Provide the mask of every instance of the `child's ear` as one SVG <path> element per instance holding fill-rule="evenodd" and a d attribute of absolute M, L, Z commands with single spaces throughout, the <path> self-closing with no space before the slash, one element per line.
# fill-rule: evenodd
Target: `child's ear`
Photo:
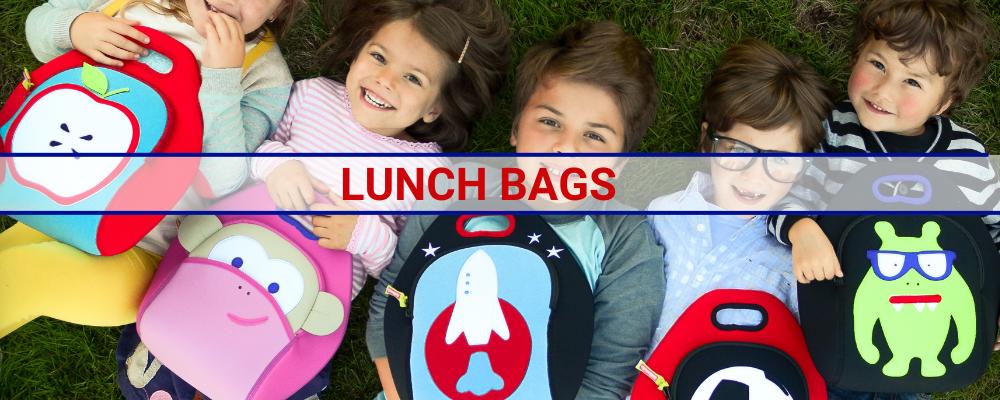
<path fill-rule="evenodd" d="M 703 121 L 700 126 L 700 135 L 698 143 L 698 151 L 700 152 L 704 151 L 707 143 L 707 136 L 708 122 Z"/>
<path fill-rule="evenodd" d="M 515 127 L 511 129 L 510 133 L 509 142 L 512 147 L 516 147 L 517 145 L 517 131 L 516 127 Z"/>
<path fill-rule="evenodd" d="M 431 108 L 422 118 L 422 122 L 429 124 L 433 122 L 440 116 L 441 112 L 441 106 L 439 102 L 432 106 Z"/>
<path fill-rule="evenodd" d="M 949 96 L 948 100 L 943 103 L 941 107 L 937 112 L 936 115 L 941 115 L 945 113 L 950 107 L 953 103 L 954 98 Z"/>

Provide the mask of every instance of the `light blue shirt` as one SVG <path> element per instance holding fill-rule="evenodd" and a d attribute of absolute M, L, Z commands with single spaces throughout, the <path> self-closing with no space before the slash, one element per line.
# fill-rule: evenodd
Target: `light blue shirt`
<path fill-rule="evenodd" d="M 655 348 L 680 316 L 695 300 L 709 291 L 723 288 L 761 290 L 776 296 L 797 316 L 796 282 L 792 273 L 790 249 L 778 243 L 766 230 L 766 216 L 753 216 L 735 229 L 729 228 L 730 234 L 714 235 L 712 229 L 720 229 L 719 224 L 731 224 L 737 216 L 683 215 L 670 216 L 657 215 L 649 218 L 657 240 L 664 248 L 666 291 L 661 314 L 650 350 Z M 672 210 L 724 210 L 710 202 L 712 188 L 710 175 L 696 171 L 686 190 L 655 199 L 650 205 L 649 209 Z M 725 324 L 756 325 L 760 320 L 760 312 L 744 310 L 726 310 L 718 316 L 719 322 Z M 727 218 L 724 222 L 718 218 Z"/>

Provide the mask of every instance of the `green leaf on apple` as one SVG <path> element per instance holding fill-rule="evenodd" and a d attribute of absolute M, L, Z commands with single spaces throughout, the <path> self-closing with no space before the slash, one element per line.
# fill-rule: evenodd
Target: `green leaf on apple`
<path fill-rule="evenodd" d="M 99 69 L 85 62 L 82 69 L 81 75 L 81 79 L 83 86 L 99 95 L 102 98 L 106 98 L 113 95 L 121 93 L 128 92 L 129 88 L 120 88 L 110 92 L 108 92 L 108 79 Z"/>
<path fill-rule="evenodd" d="M 94 92 L 103 97 L 107 91 L 108 87 L 108 81 L 105 75 L 97 68 L 87 63 L 84 63 L 82 68 L 81 79 L 84 86 Z"/>

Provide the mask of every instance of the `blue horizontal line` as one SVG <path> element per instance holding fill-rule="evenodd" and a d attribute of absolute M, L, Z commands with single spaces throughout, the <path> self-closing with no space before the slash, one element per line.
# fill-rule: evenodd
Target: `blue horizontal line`
<path fill-rule="evenodd" d="M 78 153 L 74 154 L 60 153 L 18 153 L 0 152 L 0 157 L 34 158 L 67 157 L 81 158 L 94 157 L 128 157 L 173 158 L 198 157 L 207 158 L 243 157 L 250 158 L 296 158 L 319 157 L 341 157 L 358 158 L 373 157 L 436 158 L 450 157 L 454 158 L 537 157 L 555 157 L 578 158 L 590 157 L 633 158 L 696 158 L 719 157 L 792 157 L 815 158 L 922 158 L 989 158 L 990 154 L 980 153 L 883 153 L 879 154 L 865 153 L 771 153 L 749 154 L 725 153 L 692 153 L 688 152 L 672 153 L 653 152 L 649 153 L 513 153 L 509 152 L 491 153 L 363 153 L 113 153 Z"/>
<path fill-rule="evenodd" d="M 501 214 L 524 215 L 795 215 L 812 216 L 835 215 L 962 215 L 975 216 L 1000 215 L 999 211 L 946 211 L 938 210 L 916 211 L 749 211 L 729 211 L 721 210 L 707 211 L 661 210 L 654 211 L 644 210 L 563 210 L 555 211 L 533 210 L 508 211 L 492 210 L 479 210 L 411 211 L 363 211 L 359 210 L 337 211 L 314 211 L 310 210 L 298 211 L 253 210 L 229 211 L 159 211 L 153 210 L 131 211 L 96 211 L 92 210 L 66 211 L 6 211 L 0 210 L 0 214 L 4 214 L 13 217 L 20 215 L 52 215 L 56 216 L 87 215 L 401 215 L 410 216 L 433 215 L 460 215 L 477 214 L 494 215 Z"/>

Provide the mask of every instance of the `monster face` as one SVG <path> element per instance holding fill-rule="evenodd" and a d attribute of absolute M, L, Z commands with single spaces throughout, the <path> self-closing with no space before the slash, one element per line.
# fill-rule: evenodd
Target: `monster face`
<path fill-rule="evenodd" d="M 871 339 L 876 320 L 880 323 L 893 358 L 883 367 L 883 374 L 892 377 L 902 377 L 908 373 L 910 360 L 916 358 L 921 359 L 921 374 L 926 377 L 942 376 L 947 368 L 937 360 L 954 317 L 958 330 L 959 344 L 951 353 L 952 363 L 962 363 L 969 357 L 975 335 L 975 306 L 969 287 L 953 263 L 961 261 L 953 251 L 944 249 L 939 245 L 940 225 L 933 220 L 923 223 L 920 237 L 897 236 L 894 225 L 880 220 L 873 227 L 882 243 L 879 249 L 868 250 L 866 255 L 871 266 L 858 289 L 854 302 L 855 338 L 859 353 L 866 362 L 873 365 L 880 360 L 880 352 Z"/>

